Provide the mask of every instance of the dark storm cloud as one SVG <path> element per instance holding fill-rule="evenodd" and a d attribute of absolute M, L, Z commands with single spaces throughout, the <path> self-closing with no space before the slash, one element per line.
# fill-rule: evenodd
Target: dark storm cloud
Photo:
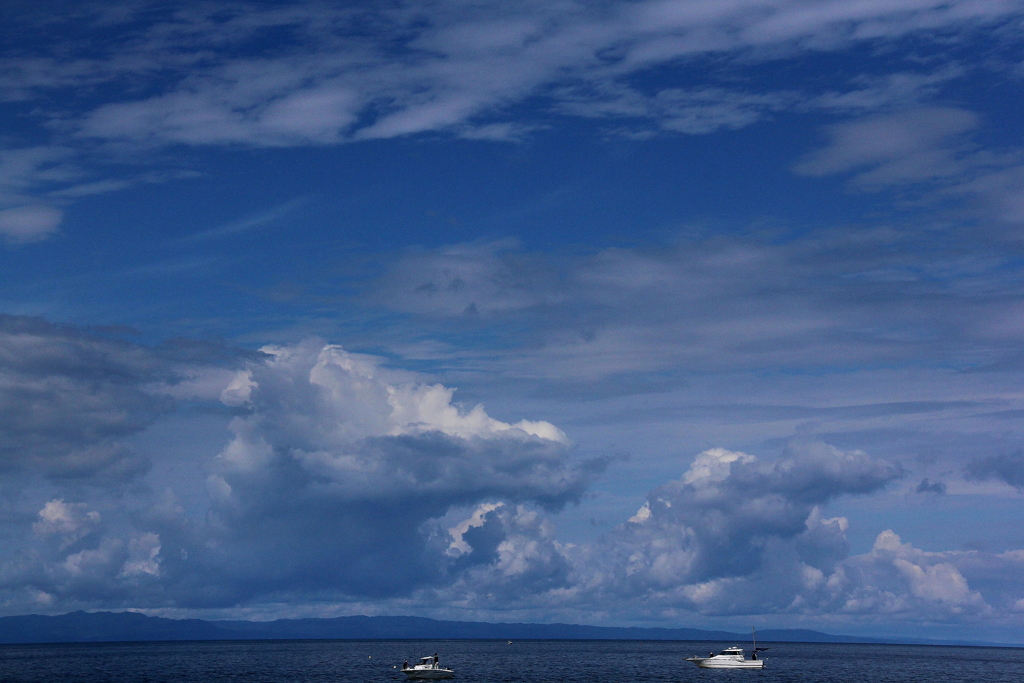
<path fill-rule="evenodd" d="M 942 495 L 946 493 L 946 484 L 940 481 L 933 481 L 926 477 L 921 480 L 915 489 L 915 493 L 930 493 Z"/>
<path fill-rule="evenodd" d="M 567 467 L 563 450 L 555 444 L 509 439 L 466 440 L 433 432 L 414 436 L 380 437 L 319 453 L 314 458 L 279 443 L 256 470 L 219 465 L 210 523 L 220 569 L 245 597 L 286 589 L 332 590 L 348 596 L 383 597 L 408 594 L 411 589 L 442 580 L 445 568 L 443 558 L 432 553 L 421 527 L 431 519 L 442 517 L 450 508 L 485 500 L 528 501 L 554 509 L 579 498 L 590 478 L 587 472 Z M 467 542 L 479 551 L 473 559 L 476 563 L 495 549 L 484 547 L 493 526 L 470 533 Z M 243 568 L 259 566 L 258 573 Z"/>
<path fill-rule="evenodd" d="M 75 328 L 55 325 L 40 319 L 5 315 L 0 316 L 0 468 L 38 471 L 57 478 L 87 478 L 95 476 L 126 480 L 146 471 L 145 459 L 117 441 L 142 430 L 173 407 L 173 402 L 156 388 L 174 378 L 170 363 L 143 347 L 89 335 Z"/>
<path fill-rule="evenodd" d="M 965 471 L 968 477 L 975 480 L 995 479 L 1003 482 L 1020 490 L 1024 490 L 1024 451 L 1020 450 L 1013 453 L 982 457 L 969 462 L 966 466 Z"/>
<path fill-rule="evenodd" d="M 154 347 L 131 343 L 95 330 L 55 324 L 40 318 L 0 314 L 0 468 L 40 473 L 56 479 L 89 479 L 128 480 L 143 474 L 149 466 L 145 454 L 136 453 L 124 442 L 176 408 L 179 400 L 216 399 L 232 368 L 259 355 L 217 343 L 189 340 L 171 340 Z"/>

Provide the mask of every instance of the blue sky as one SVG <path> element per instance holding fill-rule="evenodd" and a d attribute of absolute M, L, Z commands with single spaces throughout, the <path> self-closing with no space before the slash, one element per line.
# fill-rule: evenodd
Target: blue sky
<path fill-rule="evenodd" d="M 0 88 L 0 613 L 15 614 L 110 608 L 212 618 L 410 614 L 461 619 L 722 627 L 807 627 L 840 633 L 1024 640 L 1024 487 L 1022 362 L 1024 185 L 1022 3 L 991 1 L 638 0 L 631 2 L 152 3 L 5 3 Z"/>

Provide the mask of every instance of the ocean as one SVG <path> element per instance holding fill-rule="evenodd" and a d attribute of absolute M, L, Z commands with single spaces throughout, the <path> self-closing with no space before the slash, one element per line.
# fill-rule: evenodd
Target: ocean
<path fill-rule="evenodd" d="M 832 683 L 871 682 L 971 683 L 1024 682 L 1024 648 L 1012 648 L 802 643 L 768 643 L 763 670 L 702 670 L 683 658 L 692 654 L 704 655 L 735 643 L 682 641 L 483 641 L 450 640 L 426 641 L 228 641 L 22 645 L 0 645 L 0 683 L 213 683 L 221 681 L 295 683 L 402 683 L 406 677 L 399 671 L 403 661 L 439 653 L 441 665 L 456 670 L 454 683 L 655 682 L 688 683 L 781 682 Z"/>

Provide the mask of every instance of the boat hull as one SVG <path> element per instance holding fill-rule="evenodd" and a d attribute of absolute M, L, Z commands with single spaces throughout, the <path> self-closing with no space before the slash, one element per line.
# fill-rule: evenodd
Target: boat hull
<path fill-rule="evenodd" d="M 411 668 L 402 670 L 406 674 L 408 679 L 423 680 L 432 680 L 449 679 L 454 676 L 454 671 L 449 669 L 434 668 L 426 669 L 421 669 Z"/>
<path fill-rule="evenodd" d="M 711 658 L 695 658 L 688 660 L 694 662 L 699 668 L 732 668 L 759 669 L 763 668 L 765 664 L 765 660 L 751 660 L 747 659 L 741 660 L 713 657 Z"/>

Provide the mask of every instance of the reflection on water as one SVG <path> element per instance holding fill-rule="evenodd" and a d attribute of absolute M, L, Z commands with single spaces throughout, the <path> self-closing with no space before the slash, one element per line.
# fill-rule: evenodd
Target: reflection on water
<path fill-rule="evenodd" d="M 724 683 L 756 677 L 758 683 L 799 682 L 816 683 L 889 682 L 954 683 L 1024 682 L 1024 649 L 890 645 L 769 643 L 765 670 L 699 669 L 683 657 L 715 651 L 735 643 L 684 641 L 516 641 L 510 644 L 503 641 L 246 641 L 32 645 L 0 645 L 0 683 L 56 682 L 110 683 L 208 683 L 218 681 L 332 683 L 402 683 L 401 663 L 438 652 L 444 665 L 456 670 L 455 682 L 474 683 L 634 682 Z"/>

